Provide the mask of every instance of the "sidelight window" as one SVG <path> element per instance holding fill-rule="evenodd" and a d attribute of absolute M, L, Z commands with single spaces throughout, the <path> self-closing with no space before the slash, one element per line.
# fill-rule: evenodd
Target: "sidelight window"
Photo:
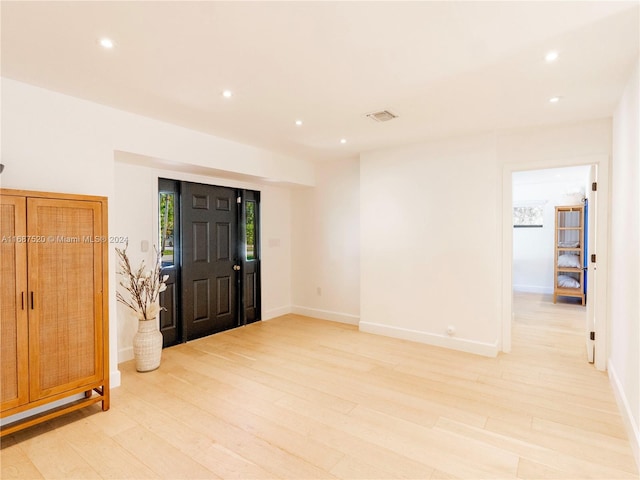
<path fill-rule="evenodd" d="M 246 260 L 256 260 L 256 201 L 246 201 L 245 216 L 246 222 L 245 226 L 246 230 Z"/>
<path fill-rule="evenodd" d="M 174 237 L 175 199 L 175 193 L 171 192 L 159 192 L 159 213 L 160 237 L 159 241 L 161 252 L 163 266 L 175 265 L 175 253 L 174 249 L 175 245 Z"/>

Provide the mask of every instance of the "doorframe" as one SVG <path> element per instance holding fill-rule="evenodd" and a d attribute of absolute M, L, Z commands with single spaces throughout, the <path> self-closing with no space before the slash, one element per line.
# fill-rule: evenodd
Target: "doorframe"
<path fill-rule="evenodd" d="M 256 231 L 256 243 L 258 284 L 257 301 L 257 318 L 250 323 L 262 321 L 263 317 L 262 306 L 262 218 L 262 210 L 261 203 L 263 191 L 257 185 L 240 182 L 227 182 L 218 177 L 205 178 L 195 175 L 183 175 L 178 172 L 152 168 L 153 174 L 154 186 L 151 191 L 154 215 L 152 224 L 153 228 L 153 238 L 157 238 L 160 227 L 158 214 L 159 210 L 159 183 L 161 179 L 178 182 L 178 204 L 182 206 L 182 192 L 180 186 L 182 182 L 194 183 L 232 189 L 236 192 L 236 198 L 244 192 L 254 192 L 257 210 Z M 241 288 L 238 297 L 237 305 L 239 309 L 237 315 L 238 323 L 237 327 L 247 326 L 245 311 L 244 288 Z M 245 232 L 243 223 L 245 218 L 243 208 L 238 208 L 237 212 L 238 226 L 238 232 L 244 238 Z M 179 297 L 181 298 L 182 288 L 181 276 L 182 264 L 182 228 L 180 224 L 180 261 L 178 267 L 178 281 L 180 285 Z M 186 330 L 180 317 L 180 343 L 186 343 Z M 242 265 L 242 277 L 244 276 L 245 258 L 238 250 L 238 260 Z M 236 247 L 240 248 L 240 242 L 244 247 L 244 240 L 237 242 Z M 244 279 L 240 282 L 244 284 Z"/>
<path fill-rule="evenodd" d="M 185 329 L 183 328 L 181 314 L 182 305 L 181 264 L 182 245 L 181 230 L 181 194 L 180 181 L 164 177 L 158 177 L 156 181 L 157 189 L 155 211 L 159 213 L 160 194 L 164 192 L 175 194 L 174 205 L 174 264 L 173 264 L 175 279 L 174 283 L 175 295 L 174 299 L 175 309 L 176 334 L 177 344 L 186 342 Z M 174 190 L 163 190 L 160 185 L 161 181 L 173 183 Z M 160 223 L 159 215 L 155 215 L 155 220 L 157 224 L 156 233 L 160 234 Z M 158 249 L 162 249 L 162 243 L 157 234 L 158 244 Z M 159 329 L 163 333 L 162 322 L 160 322 Z M 163 315 L 161 311 L 159 317 L 160 321 Z M 161 265 L 161 271 L 167 267 Z M 163 334 L 163 349 L 165 339 Z"/>
<path fill-rule="evenodd" d="M 262 259 L 261 236 L 261 193 L 259 190 L 247 189 L 236 189 L 236 195 L 242 198 L 237 214 L 238 216 L 238 232 L 242 241 L 238 242 L 237 246 L 239 249 L 236 256 L 241 264 L 242 274 L 240 275 L 241 291 L 241 295 L 238 295 L 238 306 L 240 314 L 239 321 L 239 326 L 244 326 L 262 320 L 262 292 L 261 271 Z M 247 322 L 246 307 L 246 302 L 247 284 L 246 277 L 249 264 L 253 267 L 256 278 L 256 291 L 254 291 L 255 308 L 256 318 Z M 254 219 L 254 259 L 248 260 L 246 254 L 246 240 L 247 236 L 246 227 L 246 210 L 247 202 L 255 202 Z"/>
<path fill-rule="evenodd" d="M 533 162 L 513 163 L 503 164 L 502 185 L 502 307 L 501 351 L 507 353 L 511 351 L 513 308 L 512 275 L 513 263 L 513 234 L 512 211 L 513 193 L 512 176 L 513 172 L 587 165 L 596 165 L 598 173 L 598 196 L 596 208 L 596 233 L 598 281 L 595 286 L 595 356 L 594 364 L 597 370 L 605 371 L 608 357 L 607 338 L 609 321 L 608 316 L 608 298 L 609 222 L 610 184 L 609 175 L 610 155 L 599 154 Z"/>

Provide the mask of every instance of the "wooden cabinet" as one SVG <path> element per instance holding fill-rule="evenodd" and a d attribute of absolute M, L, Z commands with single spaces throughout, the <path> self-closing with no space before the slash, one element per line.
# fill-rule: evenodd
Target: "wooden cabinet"
<path fill-rule="evenodd" d="M 1 374 L 0 409 L 2 418 L 78 394 L 83 394 L 79 399 L 50 411 L 13 422 L 1 428 L 3 435 L 96 402 L 102 402 L 102 410 L 109 409 L 108 360 L 107 198 L 0 189 L 0 296 Z"/>
<path fill-rule="evenodd" d="M 559 206 L 555 208 L 555 258 L 554 279 L 555 283 L 553 300 L 555 304 L 558 297 L 576 297 L 581 299 L 582 305 L 585 305 L 585 273 L 584 268 L 585 242 L 584 215 L 584 206 L 579 205 L 575 206 Z"/>

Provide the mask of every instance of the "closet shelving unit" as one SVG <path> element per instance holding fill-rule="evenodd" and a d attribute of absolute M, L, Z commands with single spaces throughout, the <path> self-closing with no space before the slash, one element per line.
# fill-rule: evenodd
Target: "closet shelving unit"
<path fill-rule="evenodd" d="M 584 206 L 579 204 L 574 206 L 556 206 L 555 211 L 555 242 L 554 293 L 553 300 L 555 304 L 558 297 L 571 297 L 580 298 L 582 305 L 585 305 L 585 282 L 584 259 L 585 251 Z"/>

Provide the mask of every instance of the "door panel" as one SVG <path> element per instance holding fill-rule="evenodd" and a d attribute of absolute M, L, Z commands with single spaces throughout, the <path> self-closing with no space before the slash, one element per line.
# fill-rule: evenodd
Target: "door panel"
<path fill-rule="evenodd" d="M 160 305 L 167 310 L 160 311 L 160 330 L 163 335 L 163 348 L 178 343 L 177 318 L 176 314 L 177 306 L 177 290 L 174 274 L 174 279 L 168 284 L 166 290 L 160 294 Z M 169 269 L 163 269 L 161 274 L 172 276 L 166 273 Z M 169 336 L 173 337 L 170 340 Z"/>
<path fill-rule="evenodd" d="M 217 277 L 217 293 L 218 291 L 217 305 L 218 309 L 217 312 L 218 315 L 225 315 L 230 313 L 231 309 L 232 295 L 232 291 L 231 278 L 228 276 L 224 277 Z"/>
<path fill-rule="evenodd" d="M 30 380 L 30 397 L 32 401 L 69 390 L 88 383 L 99 381 L 102 375 L 102 355 L 100 351 L 102 316 L 102 246 L 100 242 L 91 240 L 102 237 L 101 204 L 97 202 L 30 198 L 27 202 L 27 234 L 36 237 L 47 238 L 45 243 L 29 243 L 27 254 L 29 270 L 28 288 L 29 292 Z"/>
<path fill-rule="evenodd" d="M 28 350 L 27 279 L 26 263 L 27 259 L 27 243 L 17 240 L 26 237 L 26 201 L 25 197 L 3 196 L 0 199 L 0 235 L 2 239 L 0 246 L 0 366 L 1 370 L 0 401 L 2 411 L 25 404 L 29 401 Z"/>
<path fill-rule="evenodd" d="M 195 322 L 208 320 L 211 309 L 210 294 L 210 283 L 209 279 L 203 279 L 193 281 L 193 318 Z"/>
<path fill-rule="evenodd" d="M 230 226 L 228 223 L 224 223 L 216 223 L 216 233 L 217 251 L 216 260 L 228 260 L 232 258 L 232 253 L 230 250 L 231 239 L 230 236 Z"/>
<path fill-rule="evenodd" d="M 234 249 L 237 243 L 236 190 L 230 188 L 182 182 L 181 193 L 183 201 L 182 222 L 182 315 L 186 341 L 235 327 L 238 323 L 236 303 L 237 293 L 234 284 L 237 273 L 234 269 L 236 253 Z"/>
<path fill-rule="evenodd" d="M 210 258 L 209 251 L 210 244 L 209 237 L 209 228 L 210 226 L 208 222 L 192 222 L 192 231 L 193 233 L 191 246 L 193 247 L 193 254 L 191 260 L 194 263 L 202 263 L 200 262 L 208 263 Z"/>

